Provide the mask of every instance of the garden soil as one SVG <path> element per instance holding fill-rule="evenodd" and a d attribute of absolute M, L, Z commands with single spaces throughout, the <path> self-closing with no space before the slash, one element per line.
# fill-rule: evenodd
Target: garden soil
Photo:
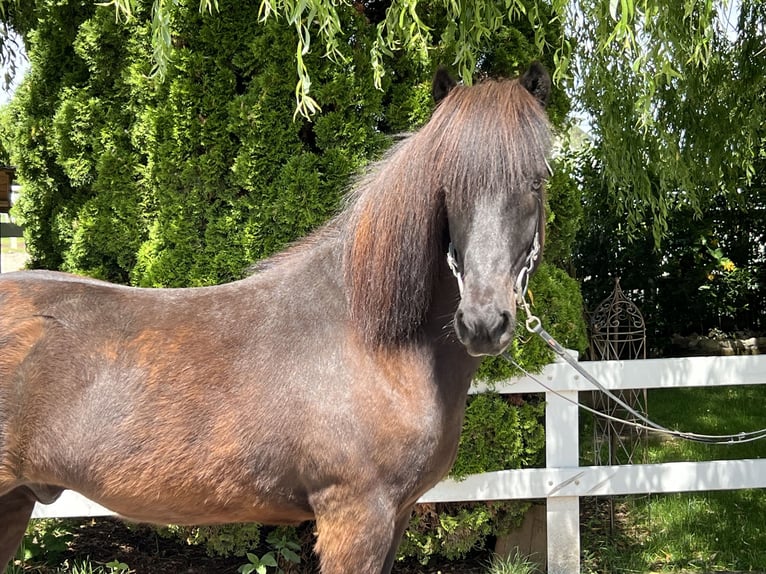
<path fill-rule="evenodd" d="M 88 560 L 96 567 L 117 560 L 129 566 L 131 574 L 235 574 L 247 560 L 240 558 L 208 557 L 203 547 L 187 545 L 177 540 L 161 537 L 151 526 L 133 525 L 111 518 L 98 518 L 81 522 L 79 526 L 72 529 L 74 536 L 67 551 L 60 556 L 59 563 L 78 564 Z M 392 574 L 484 574 L 491 555 L 487 551 L 468 560 L 422 566 L 417 563 L 397 563 Z M 313 574 L 319 571 L 315 555 L 302 556 L 302 564 L 286 570 L 286 574 Z M 36 564 L 23 570 L 37 574 L 54 574 L 60 570 L 56 568 L 45 569 Z"/>

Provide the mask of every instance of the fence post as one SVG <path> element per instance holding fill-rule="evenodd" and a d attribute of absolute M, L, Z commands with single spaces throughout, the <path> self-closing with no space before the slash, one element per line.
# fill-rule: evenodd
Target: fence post
<path fill-rule="evenodd" d="M 547 498 L 547 561 L 549 574 L 580 574 L 580 564 L 579 496 L 574 496 Z M 546 468 L 579 468 L 579 426 L 578 422 L 577 391 L 564 391 L 557 394 L 546 392 Z M 549 492 L 554 492 L 565 484 L 557 485 L 551 481 L 546 485 Z"/>

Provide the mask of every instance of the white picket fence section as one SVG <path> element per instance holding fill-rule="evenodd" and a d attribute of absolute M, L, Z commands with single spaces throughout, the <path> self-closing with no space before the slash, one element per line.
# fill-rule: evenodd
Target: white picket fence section
<path fill-rule="evenodd" d="M 579 411 L 576 403 L 579 391 L 593 390 L 590 384 L 565 363 L 552 363 L 537 378 L 552 390 L 547 391 L 531 378 L 525 377 L 496 384 L 493 389 L 504 394 L 546 392 L 546 468 L 510 470 L 473 475 L 461 481 L 445 480 L 423 496 L 421 502 L 477 501 L 545 498 L 547 503 L 547 554 L 549 574 L 579 574 L 580 568 L 579 497 L 586 496 L 766 488 L 766 460 L 730 460 L 618 466 L 579 466 Z M 766 380 L 766 355 L 756 356 L 716 357 L 590 362 L 583 364 L 605 387 L 616 390 L 765 384 Z M 33 518 L 111 515 L 110 511 L 72 492 L 66 492 L 55 504 L 48 506 L 36 505 Z M 757 429 L 726 429 L 726 433 L 742 432 Z M 472 392 L 483 392 L 487 387 L 480 384 Z M 697 429 L 678 429 L 692 432 Z"/>

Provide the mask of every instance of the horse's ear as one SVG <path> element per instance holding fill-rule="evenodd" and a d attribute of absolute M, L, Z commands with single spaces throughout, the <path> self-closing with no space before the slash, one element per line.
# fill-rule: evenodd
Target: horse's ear
<path fill-rule="evenodd" d="M 543 65 L 538 62 L 533 62 L 528 70 L 521 76 L 520 81 L 523 86 L 538 100 L 543 107 L 547 106 L 550 96 L 552 85 L 550 75 Z"/>
<path fill-rule="evenodd" d="M 434 76 L 432 86 L 432 94 L 435 102 L 439 103 L 452 89 L 456 85 L 456 81 L 451 77 L 445 68 L 439 67 Z"/>

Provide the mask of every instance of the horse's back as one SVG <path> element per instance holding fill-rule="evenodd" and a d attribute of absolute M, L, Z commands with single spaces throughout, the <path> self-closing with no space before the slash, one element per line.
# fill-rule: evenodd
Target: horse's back
<path fill-rule="evenodd" d="M 64 273 L 47 271 L 22 271 L 0 275 L 0 387 L 11 383 L 10 379 L 32 350 L 40 345 L 47 335 L 56 330 L 61 334 L 84 325 L 99 323 L 95 315 L 101 302 L 110 298 L 103 295 L 117 287 L 105 282 Z M 93 328 L 81 332 L 93 333 Z"/>
<path fill-rule="evenodd" d="M 170 378 L 162 374 L 162 367 L 182 369 L 179 346 L 169 343 L 184 337 L 184 327 L 162 321 L 162 313 L 173 315 L 166 303 L 171 297 L 160 290 L 136 289 L 64 273 L 45 271 L 25 271 L 0 276 L 0 474 L 14 459 L 24 459 L 31 452 L 42 452 L 51 447 L 62 448 L 52 437 L 76 436 L 81 448 L 95 447 L 129 415 L 144 382 L 153 379 L 165 383 Z M 189 346 L 188 353 L 193 356 L 203 345 L 199 343 Z M 179 318 L 188 322 L 188 314 Z M 176 305 L 176 310 L 189 306 Z"/>

